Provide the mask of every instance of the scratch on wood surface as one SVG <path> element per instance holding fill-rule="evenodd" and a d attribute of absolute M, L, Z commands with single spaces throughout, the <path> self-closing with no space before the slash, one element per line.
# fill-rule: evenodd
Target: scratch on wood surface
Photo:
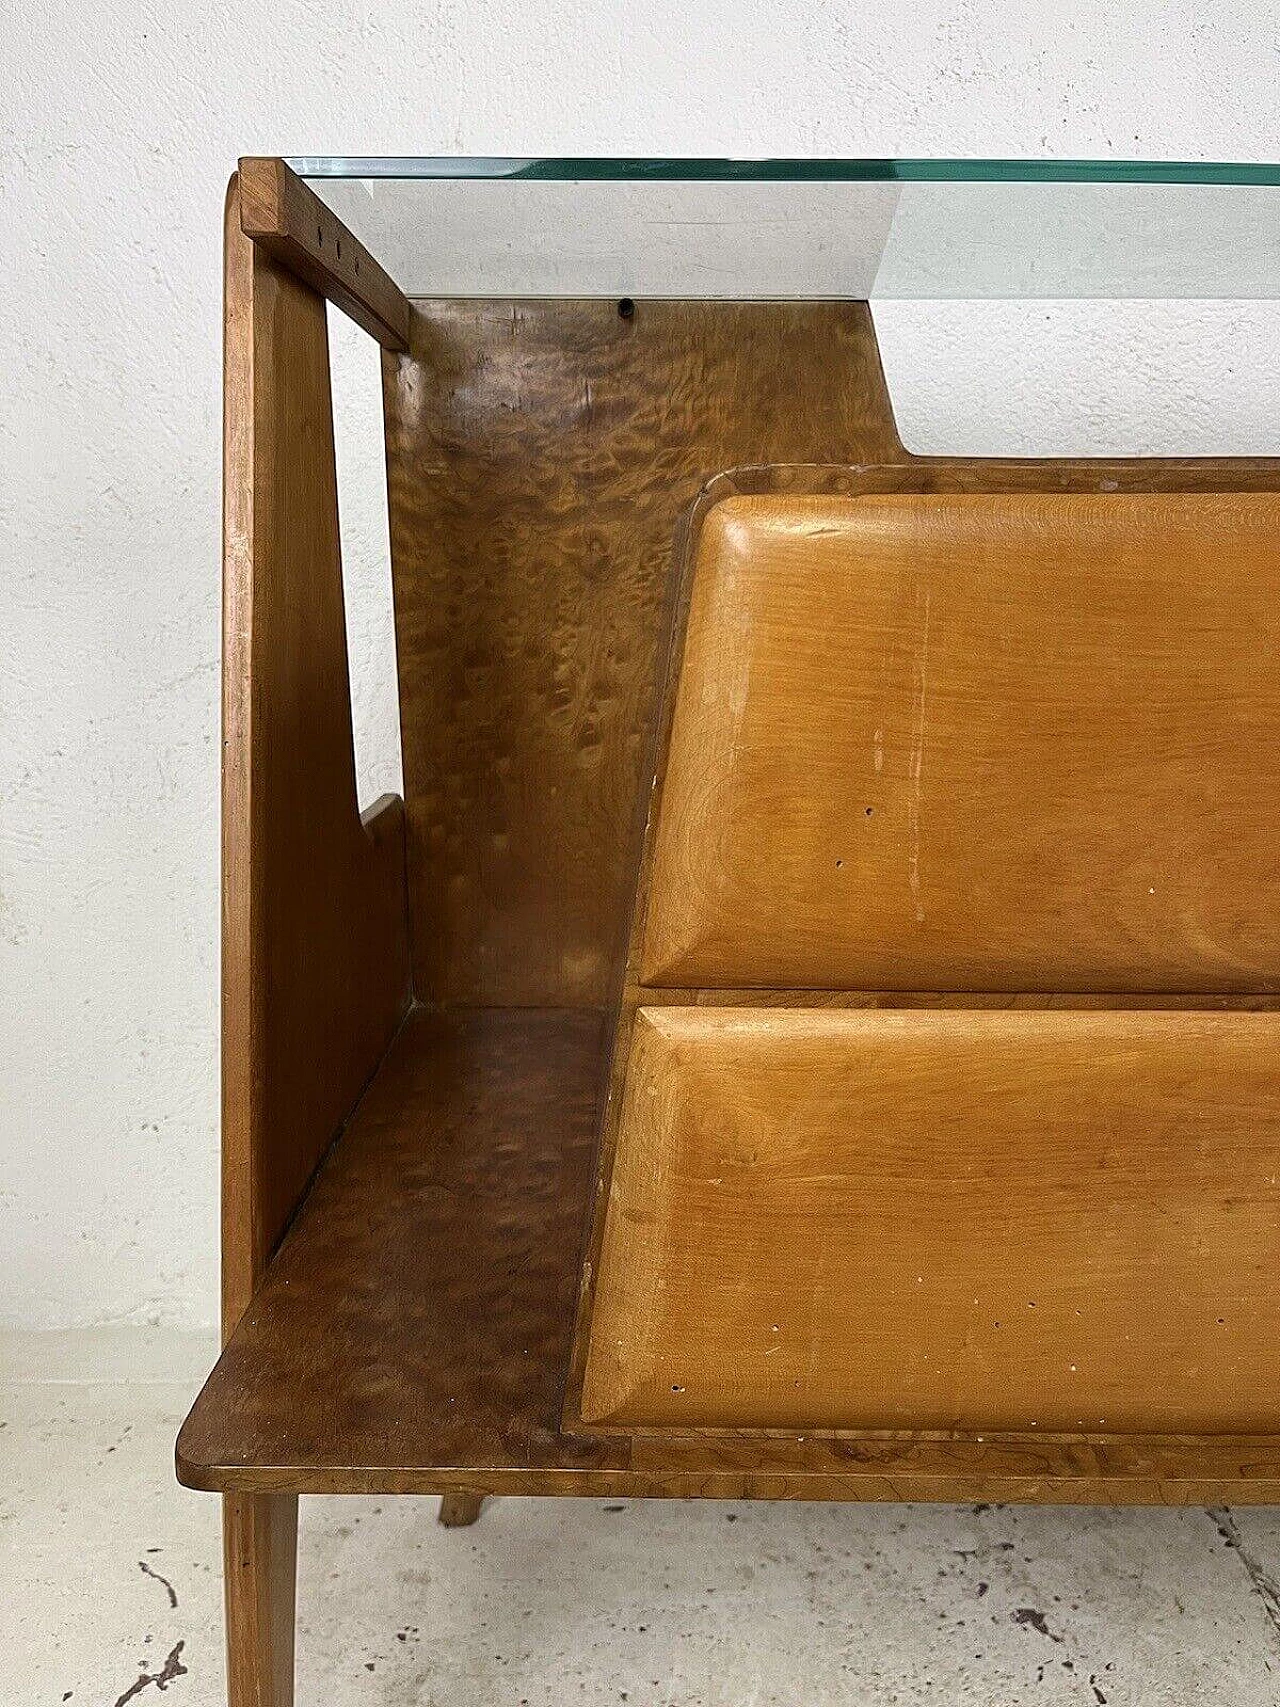
<path fill-rule="evenodd" d="M 915 673 L 915 724 L 910 762 L 909 847 L 909 880 L 917 922 L 923 922 L 925 915 L 921 898 L 920 853 L 921 783 L 922 776 L 928 684 L 927 674 L 930 624 L 931 594 L 926 587 L 924 595 L 922 635 Z"/>

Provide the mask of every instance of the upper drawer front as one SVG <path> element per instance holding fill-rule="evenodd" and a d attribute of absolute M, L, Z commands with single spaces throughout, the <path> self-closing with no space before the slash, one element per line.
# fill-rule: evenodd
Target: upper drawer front
<path fill-rule="evenodd" d="M 1280 1428 L 1276 1287 L 1280 1237 L 1280 1016 L 1141 1012 L 891 1012 L 666 1007 L 640 1010 L 632 1042 L 590 1332 L 581 1413 L 588 1423 L 656 1427 L 1268 1432 Z"/>
<path fill-rule="evenodd" d="M 709 512 L 699 543 L 658 823 L 640 975 L 648 986 L 1207 991 L 1280 989 L 1280 507 L 1274 495 L 733 497 Z"/>

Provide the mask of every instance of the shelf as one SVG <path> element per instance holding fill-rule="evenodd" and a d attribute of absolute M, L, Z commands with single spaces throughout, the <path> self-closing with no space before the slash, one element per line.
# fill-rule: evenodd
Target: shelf
<path fill-rule="evenodd" d="M 602 1022 L 591 1012 L 507 1009 L 412 1016 L 333 1152 L 181 1431 L 178 1476 L 188 1486 L 217 1491 L 436 1493 L 459 1487 L 497 1493 L 699 1497 L 1038 1499 L 1071 1502 L 1246 1503 L 1280 1497 L 1280 1442 L 1235 1436 L 1189 1447 L 1179 1440 L 804 1436 L 710 1433 L 570 1436 L 559 1429 L 569 1359 L 602 1058 Z"/>
<path fill-rule="evenodd" d="M 454 1485 L 460 1467 L 503 1480 L 525 1472 L 572 1472 L 575 1450 L 556 1438 L 573 1319 L 601 1057 L 602 1022 L 593 1012 L 486 1010 L 445 1018 L 418 1010 L 407 1023 L 326 1165 L 183 1428 L 177 1451 L 181 1480 L 198 1487 L 388 1488 L 411 1469 L 414 1486 Z"/>

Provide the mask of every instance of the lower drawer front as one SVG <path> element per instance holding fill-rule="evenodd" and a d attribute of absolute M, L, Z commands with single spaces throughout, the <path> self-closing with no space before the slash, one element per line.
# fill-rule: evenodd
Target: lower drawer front
<path fill-rule="evenodd" d="M 641 1009 L 633 1031 L 589 1341 L 581 1412 L 588 1423 L 634 1427 L 925 1429 L 1199 1433 L 1280 1430 L 1280 1055 L 1280 1015 L 1168 1012 L 909 1012 L 668 1007 Z"/>

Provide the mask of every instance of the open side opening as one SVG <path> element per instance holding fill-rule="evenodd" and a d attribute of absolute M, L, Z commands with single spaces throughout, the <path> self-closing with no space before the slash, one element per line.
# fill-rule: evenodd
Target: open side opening
<path fill-rule="evenodd" d="M 1268 300 L 1102 300 L 1024 299 L 948 300 L 904 298 L 871 302 L 885 379 L 902 443 L 911 454 L 1003 457 L 1268 456 L 1280 452 L 1280 302 Z"/>
<path fill-rule="evenodd" d="M 358 805 L 362 813 L 383 793 L 403 794 L 400 712 L 389 539 L 385 444 L 379 345 L 344 313 L 329 304 L 328 322 L 345 617 L 351 691 L 353 736 Z"/>

